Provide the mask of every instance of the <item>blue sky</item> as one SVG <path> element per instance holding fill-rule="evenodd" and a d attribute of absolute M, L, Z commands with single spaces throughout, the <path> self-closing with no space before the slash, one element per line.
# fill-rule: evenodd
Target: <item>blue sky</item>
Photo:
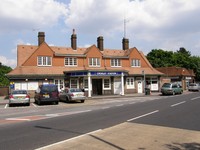
<path fill-rule="evenodd" d="M 1 0 L 0 11 L 0 62 L 5 65 L 15 68 L 17 62 L 16 58 L 17 54 L 17 45 L 22 44 L 38 45 L 37 36 L 39 31 L 45 32 L 46 38 L 46 42 L 50 45 L 70 47 L 70 38 L 72 33 L 72 29 L 76 30 L 78 47 L 87 47 L 96 43 L 98 36 L 104 36 L 104 48 L 115 49 L 122 49 L 122 39 L 124 36 L 124 19 L 126 19 L 126 36 L 129 40 L 129 47 L 135 47 L 147 54 L 153 49 L 159 49 L 176 51 L 181 47 L 186 48 L 193 55 L 200 56 L 200 19 L 198 19 L 200 14 L 200 0 L 22 0 L 18 1 L 14 0 Z"/>

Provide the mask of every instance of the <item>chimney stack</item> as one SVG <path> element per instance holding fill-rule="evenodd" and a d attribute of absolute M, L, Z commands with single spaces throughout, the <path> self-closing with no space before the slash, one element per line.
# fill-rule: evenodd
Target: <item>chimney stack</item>
<path fill-rule="evenodd" d="M 102 52 L 104 48 L 103 41 L 103 36 L 99 36 L 97 39 L 97 46 Z"/>
<path fill-rule="evenodd" d="M 122 42 L 122 46 L 123 50 L 125 50 L 129 49 L 129 39 L 123 38 Z"/>
<path fill-rule="evenodd" d="M 38 32 L 38 46 L 40 46 L 44 41 L 45 43 L 45 32 Z"/>
<path fill-rule="evenodd" d="M 73 34 L 71 36 L 71 48 L 74 50 L 78 49 L 77 48 L 77 37 L 75 33 L 75 29 L 73 29 Z"/>

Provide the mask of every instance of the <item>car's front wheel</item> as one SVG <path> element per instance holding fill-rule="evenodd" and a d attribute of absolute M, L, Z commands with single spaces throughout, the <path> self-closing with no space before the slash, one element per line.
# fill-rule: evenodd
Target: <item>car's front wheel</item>
<path fill-rule="evenodd" d="M 66 103 L 69 103 L 70 102 L 68 97 L 66 97 Z"/>

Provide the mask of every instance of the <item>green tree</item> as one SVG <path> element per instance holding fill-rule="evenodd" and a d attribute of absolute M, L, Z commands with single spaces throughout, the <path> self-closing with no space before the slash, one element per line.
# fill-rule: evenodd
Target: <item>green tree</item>
<path fill-rule="evenodd" d="M 6 74 L 10 72 L 12 69 L 13 68 L 4 65 L 3 66 L 1 62 L 0 64 L 0 86 L 8 86 L 9 85 L 9 81 L 7 77 L 6 78 Z"/>
<path fill-rule="evenodd" d="M 186 57 L 190 57 L 191 55 L 192 54 L 183 47 L 181 47 L 178 51 L 177 49 L 177 53 L 179 53 L 185 56 Z"/>
<path fill-rule="evenodd" d="M 172 59 L 173 61 L 173 52 L 171 51 L 165 51 L 161 49 L 154 49 L 149 53 L 147 54 L 147 58 L 153 67 L 160 67 L 173 66 Z"/>
<path fill-rule="evenodd" d="M 194 72 L 196 76 L 196 80 L 200 81 L 200 57 L 198 56 L 191 56 L 190 59 L 190 69 L 194 70 Z"/>
<path fill-rule="evenodd" d="M 149 53 L 147 54 L 147 58 L 153 67 L 168 67 L 173 66 L 182 67 L 187 69 L 191 69 L 194 70 L 195 76 L 196 76 L 196 80 L 200 81 L 200 57 L 198 56 L 191 56 L 191 53 L 184 48 L 182 46 L 180 49 L 175 52 L 169 51 L 165 51 L 161 49 L 154 49 Z"/>

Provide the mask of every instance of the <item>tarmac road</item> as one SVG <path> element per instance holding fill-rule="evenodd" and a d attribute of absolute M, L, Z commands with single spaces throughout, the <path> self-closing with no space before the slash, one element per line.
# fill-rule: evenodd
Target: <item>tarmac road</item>
<path fill-rule="evenodd" d="M 193 94 L 188 94 L 173 96 L 169 96 L 168 98 L 152 101 L 137 104 L 131 103 L 127 104 L 128 108 L 132 108 L 132 112 L 130 113 L 121 110 L 127 110 L 126 106 L 122 104 L 115 106 L 114 116 L 119 116 L 118 120 L 126 120 L 124 121 L 120 121 L 116 125 L 103 128 L 94 128 L 88 132 L 83 132 L 77 136 L 74 136 L 58 143 L 53 142 L 54 144 L 39 148 L 42 150 L 69 150 L 103 150 L 101 149 L 110 150 L 147 150 L 145 149 L 155 150 L 178 150 L 186 149 L 193 150 L 200 150 L 200 126 L 199 113 L 200 93 L 191 93 Z M 73 131 L 75 134 L 81 127 L 77 130 L 72 128 L 69 122 L 63 120 L 61 126 L 56 129 L 63 129 L 51 132 L 51 128 L 56 124 L 60 124 L 59 122 L 50 123 L 51 119 L 46 121 L 46 126 L 38 126 L 37 123 L 42 124 L 43 120 L 34 122 L 34 129 L 30 122 L 24 124 L 25 130 L 20 131 L 21 124 L 11 125 L 17 129 L 13 132 L 4 130 L 9 126 L 1 128 L 1 132 L 0 149 L 5 149 L 5 139 L 12 148 L 14 143 L 19 145 L 23 144 L 23 147 L 28 146 L 27 140 L 32 136 L 32 145 L 36 144 L 38 140 L 43 138 L 43 134 L 50 132 L 57 133 L 48 137 L 47 140 L 59 136 L 58 132 L 67 131 Z M 5 135 L 10 133 L 13 133 L 11 142 L 9 143 L 9 137 Z M 91 119 L 98 120 L 106 117 L 99 118 L 94 116 L 88 119 L 93 122 Z M 101 107 L 106 111 L 110 112 L 111 108 Z M 89 128 L 93 126 L 99 126 L 98 122 L 94 124 L 90 124 Z M 74 126 L 82 123 L 82 121 L 74 122 Z M 102 124 L 108 124 L 110 123 L 104 122 Z M 83 120 L 83 118 L 78 119 L 76 120 Z M 69 129 L 64 125 L 68 125 Z M 90 111 L 92 115 L 94 112 Z M 43 144 L 43 141 L 39 142 Z M 55 119 L 58 121 L 59 118 Z M 38 133 L 42 132 L 41 135 Z M 85 114 L 90 114 L 90 112 Z"/>
<path fill-rule="evenodd" d="M 95 150 L 136 150 L 200 150 L 200 122 L 199 115 L 200 111 L 199 107 L 200 103 L 200 96 L 198 92 L 194 94 L 175 97 L 170 97 L 169 99 L 165 99 L 165 107 L 159 106 L 161 105 L 155 106 L 159 108 L 155 110 L 130 119 L 123 123 L 101 130 L 97 130 L 80 136 L 46 146 L 38 149 L 39 150 Z"/>

